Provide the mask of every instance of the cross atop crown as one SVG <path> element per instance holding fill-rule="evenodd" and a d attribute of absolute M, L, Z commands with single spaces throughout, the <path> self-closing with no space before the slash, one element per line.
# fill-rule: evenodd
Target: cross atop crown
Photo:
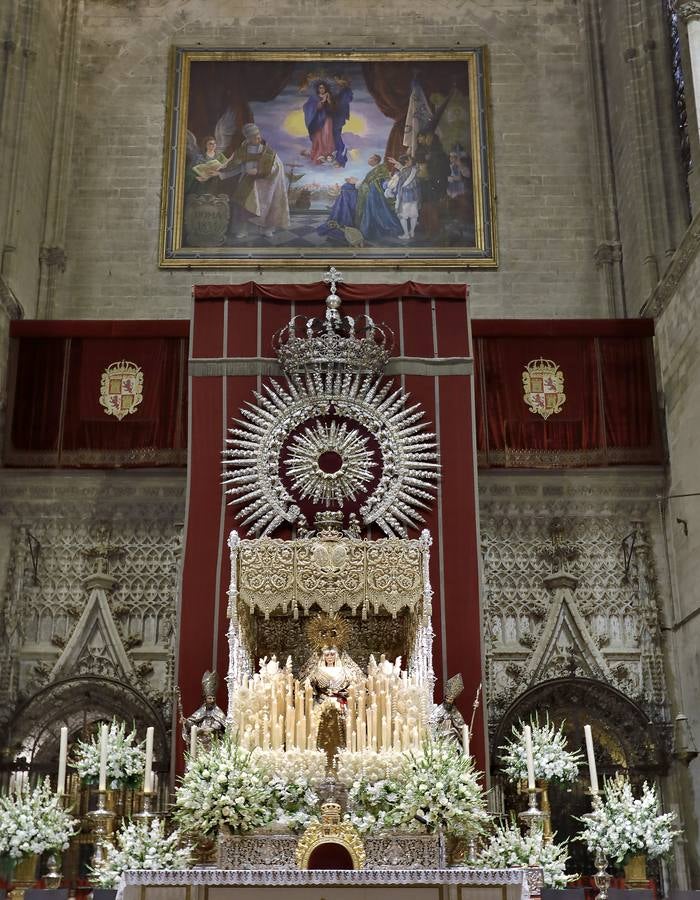
<path fill-rule="evenodd" d="M 344 281 L 342 273 L 333 266 L 332 265 L 324 275 L 322 280 L 330 286 L 331 295 L 336 295 L 336 285 Z"/>

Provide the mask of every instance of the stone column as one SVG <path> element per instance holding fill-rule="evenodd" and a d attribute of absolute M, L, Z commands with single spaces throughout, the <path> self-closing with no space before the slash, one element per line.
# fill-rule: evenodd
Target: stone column
<path fill-rule="evenodd" d="M 700 185 L 697 180 L 700 169 L 700 0 L 676 0 L 675 7 L 678 17 L 682 62 L 684 70 L 685 94 L 688 134 L 692 163 L 688 178 L 688 184 L 694 215 L 700 207 Z"/>

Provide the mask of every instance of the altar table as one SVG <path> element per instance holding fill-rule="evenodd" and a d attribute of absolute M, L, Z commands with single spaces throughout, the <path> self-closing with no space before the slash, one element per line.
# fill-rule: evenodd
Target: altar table
<path fill-rule="evenodd" d="M 208 868 L 170 871 L 127 871 L 123 873 L 116 900 L 529 900 L 530 895 L 526 870 L 520 869 L 477 869 L 460 867 L 447 869 L 271 870 L 229 870 Z"/>

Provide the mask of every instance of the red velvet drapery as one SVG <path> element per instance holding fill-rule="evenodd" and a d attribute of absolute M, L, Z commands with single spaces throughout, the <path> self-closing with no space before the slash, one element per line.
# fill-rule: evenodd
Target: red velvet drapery
<path fill-rule="evenodd" d="M 187 407 L 185 372 L 187 323 L 164 323 L 142 322 L 120 323 L 21 322 L 12 324 L 14 368 L 9 445 L 5 462 L 15 465 L 113 466 L 181 465 L 185 462 Z M 102 372 L 111 364 L 125 359 L 139 366 L 143 374 L 142 402 L 121 421 L 106 413 L 100 402 Z"/>
<path fill-rule="evenodd" d="M 663 451 L 655 397 L 652 340 L 654 323 L 650 320 L 474 320 L 477 449 L 480 466 L 558 467 L 663 462 Z M 522 375 L 528 362 L 539 357 L 554 361 L 563 372 L 566 400 L 561 411 L 544 419 L 525 404 Z"/>
<path fill-rule="evenodd" d="M 225 638 L 227 593 L 230 577 L 226 539 L 231 529 L 240 528 L 221 488 L 221 453 L 229 424 L 260 384 L 257 376 L 196 375 L 198 359 L 270 356 L 272 334 L 287 322 L 292 312 L 309 317 L 323 313 L 328 286 L 321 282 L 311 285 L 210 285 L 194 287 L 195 304 L 191 342 L 192 358 L 188 504 L 182 585 L 178 679 L 186 711 L 199 703 L 199 680 L 204 669 L 215 666 L 220 673 L 227 671 L 228 653 Z M 403 379 L 413 401 L 420 401 L 439 438 L 442 469 L 440 492 L 425 519 L 434 541 L 431 557 L 431 579 L 433 590 L 434 663 L 440 692 L 445 673 L 463 672 L 466 689 L 461 701 L 467 716 L 481 675 L 476 493 L 472 435 L 473 421 L 471 375 L 428 376 L 406 375 Z M 349 312 L 364 312 L 366 304 L 375 320 L 387 323 L 396 336 L 395 353 L 410 357 L 471 357 L 465 286 L 406 284 L 395 285 L 340 285 Z M 474 747 L 483 766 L 484 737 L 480 719 L 476 724 Z M 218 702 L 226 704 L 223 687 Z"/>

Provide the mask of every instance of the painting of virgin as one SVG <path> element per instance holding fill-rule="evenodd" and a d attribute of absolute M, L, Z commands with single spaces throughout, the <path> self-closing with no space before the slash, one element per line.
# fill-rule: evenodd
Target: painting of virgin
<path fill-rule="evenodd" d="M 348 265 L 388 264 L 409 266 L 496 265 L 494 210 L 483 47 L 466 51 L 358 52 L 207 51 L 178 48 L 174 52 L 163 194 L 161 246 L 161 266 L 296 265 L 326 265 L 330 248 L 334 258 Z"/>

